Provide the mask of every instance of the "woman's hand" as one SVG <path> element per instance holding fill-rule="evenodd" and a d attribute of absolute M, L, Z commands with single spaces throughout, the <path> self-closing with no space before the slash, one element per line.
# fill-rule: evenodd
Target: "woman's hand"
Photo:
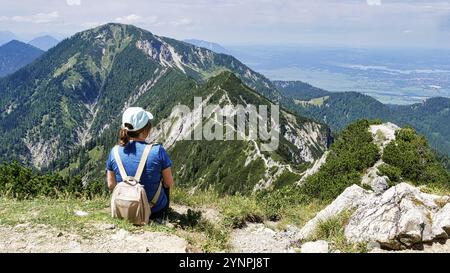
<path fill-rule="evenodd" d="M 109 190 L 113 191 L 117 183 L 116 182 L 116 177 L 114 171 L 109 171 L 108 169 L 107 174 L 107 182 Z"/>
<path fill-rule="evenodd" d="M 170 166 L 162 171 L 163 183 L 164 187 L 169 188 L 173 187 L 174 183 L 172 174 Z"/>

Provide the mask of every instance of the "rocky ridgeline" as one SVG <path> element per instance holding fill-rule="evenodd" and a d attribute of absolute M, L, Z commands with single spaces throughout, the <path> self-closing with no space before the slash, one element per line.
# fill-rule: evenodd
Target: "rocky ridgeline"
<path fill-rule="evenodd" d="M 379 196 L 372 191 L 365 190 L 357 185 L 350 186 L 335 200 L 305 225 L 298 234 L 296 240 L 306 240 L 312 236 L 320 223 L 347 211 L 354 211 L 345 229 L 345 236 L 348 241 L 353 243 L 366 242 L 384 249 L 398 250 L 410 248 L 420 248 L 423 244 L 446 241 L 450 235 L 450 196 L 440 196 L 424 193 L 417 188 L 405 183 L 401 183 L 389 189 Z"/>
<path fill-rule="evenodd" d="M 358 185 L 350 186 L 328 206 L 320 212 L 301 229 L 296 236 L 296 240 L 306 241 L 313 236 L 316 229 L 320 223 L 346 212 L 353 212 L 345 229 L 345 236 L 348 242 L 355 243 L 366 242 L 375 247 L 392 250 L 397 250 L 413 248 L 422 248 L 424 244 L 436 242 L 444 242 L 450 237 L 450 196 L 441 196 L 425 193 L 418 188 L 406 183 L 401 183 L 393 187 L 389 188 L 387 177 L 378 176 L 378 167 L 384 163 L 381 159 L 373 167 L 368 169 L 360 184 L 370 187 L 372 190 L 366 190 Z M 400 129 L 396 124 L 387 123 L 379 125 L 372 125 L 370 129 L 381 152 L 395 137 L 395 132 Z"/>

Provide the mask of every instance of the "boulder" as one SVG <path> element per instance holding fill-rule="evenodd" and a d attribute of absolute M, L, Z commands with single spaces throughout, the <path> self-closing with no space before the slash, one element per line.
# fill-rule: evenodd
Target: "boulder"
<path fill-rule="evenodd" d="M 376 195 L 379 195 L 386 191 L 389 187 L 388 180 L 390 179 L 386 176 L 379 176 L 379 171 L 378 167 L 382 165 L 384 161 L 380 160 L 376 163 L 376 164 L 367 170 L 362 179 L 361 184 L 364 185 L 368 186 L 373 190 Z"/>
<path fill-rule="evenodd" d="M 370 198 L 363 204 L 361 204 L 351 217 L 348 224 L 345 229 L 345 237 L 351 242 L 377 241 L 382 248 L 395 249 L 402 249 L 412 247 L 417 244 L 449 237 L 442 227 L 433 223 L 437 220 L 445 226 L 448 215 L 448 208 L 442 208 L 442 213 L 440 207 L 435 201 L 442 198 L 438 196 L 424 193 L 418 189 L 406 183 L 401 183 L 396 186 L 391 188 L 379 196 L 374 196 Z"/>
<path fill-rule="evenodd" d="M 450 235 L 450 203 L 447 203 L 439 212 L 434 215 L 433 220 L 433 228 L 437 230 L 441 229 L 445 231 L 449 237 Z"/>
<path fill-rule="evenodd" d="M 356 185 L 353 185 L 349 187 L 340 195 L 329 205 L 325 209 L 320 212 L 302 228 L 295 238 L 297 240 L 304 240 L 313 235 L 313 233 L 319 223 L 337 215 L 347 210 L 353 209 L 363 204 L 373 196 L 373 193 L 362 188 Z"/>
<path fill-rule="evenodd" d="M 320 241 L 309 242 L 302 244 L 301 249 L 301 253 L 328 253 L 329 251 L 329 247 L 327 242 L 322 240 L 318 240 Z"/>
<path fill-rule="evenodd" d="M 389 187 L 388 180 L 389 182 L 389 178 L 386 176 L 381 176 L 383 177 L 378 176 L 373 180 L 372 181 L 370 186 L 375 193 L 377 195 L 381 194 L 386 191 Z"/>

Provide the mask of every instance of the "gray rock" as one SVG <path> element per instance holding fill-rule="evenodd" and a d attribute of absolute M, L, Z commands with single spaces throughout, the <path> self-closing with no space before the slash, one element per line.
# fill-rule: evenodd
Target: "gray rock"
<path fill-rule="evenodd" d="M 439 210 L 439 212 L 434 215 L 433 220 L 433 228 L 437 230 L 441 229 L 445 231 L 449 237 L 450 235 L 450 203 L 447 203 L 443 208 Z"/>
<path fill-rule="evenodd" d="M 381 247 L 379 243 L 375 241 L 371 241 L 367 243 L 367 250 L 370 251 L 375 249 L 379 249 Z"/>
<path fill-rule="evenodd" d="M 379 176 L 372 180 L 372 181 L 370 186 L 375 193 L 377 195 L 381 194 L 386 191 L 389 187 L 388 180 L 389 182 L 389 178 L 386 176 L 384 176 L 382 177 Z"/>
<path fill-rule="evenodd" d="M 386 191 L 389 187 L 388 180 L 390 179 L 386 176 L 379 176 L 379 171 L 378 167 L 379 167 L 383 164 L 383 160 L 379 160 L 375 165 L 367 170 L 362 179 L 361 184 L 364 185 L 368 186 L 373 190 L 376 195 L 379 195 Z"/>
<path fill-rule="evenodd" d="M 298 240 L 304 240 L 313 235 L 313 233 L 319 223 L 337 215 L 343 212 L 357 207 L 361 205 L 372 197 L 374 194 L 356 185 L 353 185 L 349 187 L 329 205 L 325 209 L 321 211 L 303 227 L 297 235 L 295 239 Z"/>
<path fill-rule="evenodd" d="M 317 241 L 304 243 L 301 247 L 301 253 L 328 253 L 329 251 L 329 247 L 327 242 L 322 240 Z"/>
<path fill-rule="evenodd" d="M 438 212 L 440 208 L 434 201 L 440 198 L 439 196 L 423 193 L 417 188 L 405 183 L 400 184 L 391 188 L 379 196 L 372 197 L 355 211 L 345 229 L 345 237 L 351 242 L 377 241 L 382 248 L 397 249 L 403 249 L 419 243 L 428 242 L 441 238 L 445 238 L 448 236 L 442 228 L 433 224 L 433 215 Z"/>

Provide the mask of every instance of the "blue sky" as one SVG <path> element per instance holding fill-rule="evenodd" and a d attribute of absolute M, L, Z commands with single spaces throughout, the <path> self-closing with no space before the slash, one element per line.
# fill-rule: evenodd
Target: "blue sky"
<path fill-rule="evenodd" d="M 431 47 L 450 48 L 450 1 L 436 0 L 314 0 L 163 0 L 156 1 L 150 0 L 88 0 L 18 0 L 12 1 L 0 0 L 0 31 L 7 30 L 26 38 L 45 33 L 61 37 L 108 22 L 118 22 L 136 25 L 149 30 L 156 34 L 180 39 L 195 38 L 213 41 L 225 44 L 299 44 L 342 45 L 359 47 L 378 46 L 389 47 L 396 46 Z"/>

